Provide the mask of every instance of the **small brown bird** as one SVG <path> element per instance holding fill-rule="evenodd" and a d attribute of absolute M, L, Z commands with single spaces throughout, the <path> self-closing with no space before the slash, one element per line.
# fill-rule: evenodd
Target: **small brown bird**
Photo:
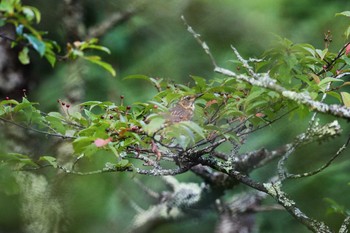
<path fill-rule="evenodd" d="M 194 111 L 195 107 L 195 100 L 203 95 L 204 94 L 197 94 L 195 95 L 190 95 L 182 97 L 176 105 L 172 107 L 169 111 L 169 116 L 167 117 L 167 121 L 173 123 L 175 123 L 183 121 L 190 121 L 193 116 Z"/>

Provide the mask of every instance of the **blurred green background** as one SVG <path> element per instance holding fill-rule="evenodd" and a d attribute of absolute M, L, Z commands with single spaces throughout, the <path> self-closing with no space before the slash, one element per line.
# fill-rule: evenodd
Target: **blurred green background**
<path fill-rule="evenodd" d="M 191 83 L 190 75 L 202 76 L 208 79 L 215 77 L 212 65 L 205 53 L 189 33 L 180 18 L 183 14 L 189 23 L 202 37 L 210 47 L 218 63 L 225 67 L 232 67 L 231 59 L 235 59 L 229 45 L 235 45 L 244 56 L 258 57 L 275 43 L 275 35 L 288 38 L 295 42 L 310 43 L 317 48 L 324 49 L 324 33 L 330 30 L 333 35 L 333 42 L 329 48 L 336 53 L 346 41 L 341 35 L 350 21 L 334 15 L 350 8 L 350 2 L 345 0 L 316 0 L 300 1 L 278 0 L 156 0 L 152 1 L 112 0 L 99 1 L 85 0 L 83 4 L 85 16 L 84 23 L 89 27 L 106 19 L 110 13 L 124 10 L 131 6 L 136 6 L 141 9 L 131 18 L 101 38 L 101 43 L 112 51 L 112 55 L 100 54 L 117 69 L 117 77 L 113 77 L 97 66 L 85 64 L 77 64 L 73 70 L 70 64 L 59 63 L 55 69 L 35 55 L 27 77 L 33 80 L 28 91 L 29 99 L 40 102 L 40 108 L 45 111 L 57 110 L 57 99 L 64 99 L 67 74 L 73 78 L 76 72 L 81 72 L 83 78 L 84 100 L 108 100 L 118 102 L 123 94 L 127 103 L 150 100 L 156 91 L 150 84 L 140 81 L 123 80 L 127 75 L 140 74 L 169 79 L 184 84 Z M 55 190 L 58 200 L 64 205 L 65 211 L 63 215 L 67 217 L 67 232 L 82 233 L 107 232 L 125 232 L 136 212 L 133 208 L 133 201 L 146 210 L 153 202 L 132 179 L 134 174 L 105 174 L 84 177 L 76 176 L 65 176 L 60 181 L 59 190 Z M 349 197 L 350 191 L 349 180 L 350 163 L 344 155 L 329 169 L 323 173 L 311 178 L 288 181 L 285 188 L 297 202 L 301 209 L 311 216 L 325 221 L 333 227 L 338 227 L 342 220 L 340 215 L 327 213 L 329 206 L 324 198 L 334 199 L 341 205 L 350 208 Z M 275 148 L 290 140 L 305 129 L 307 122 L 295 116 L 252 135 L 243 149 L 251 150 L 263 147 Z M 331 141 L 321 145 L 317 144 L 298 150 L 289 162 L 291 171 L 300 172 L 317 168 L 331 156 L 344 141 L 340 139 L 335 142 Z M 60 1 L 48 0 L 22 1 L 38 8 L 42 13 L 41 29 L 49 31 L 49 36 L 65 46 L 65 35 L 62 19 L 63 7 Z M 307 229 L 282 210 L 257 214 L 257 232 L 308 232 Z M 19 196 L 14 192 L 0 192 L 0 232 L 20 232 L 21 220 Z M 194 230 L 202 232 L 212 232 L 216 221 L 215 216 L 209 212 L 202 218 L 162 226 L 157 232 L 190 232 Z M 164 185 L 160 177 L 146 177 L 136 176 L 151 188 L 157 191 L 164 190 Z M 264 180 L 273 174 L 276 164 L 272 164 L 253 173 L 253 177 L 258 180 Z M 17 190 L 13 181 L 3 176 L 0 180 L 1 188 Z M 106 155 L 101 154 L 100 161 L 93 161 L 96 165 L 85 169 L 95 169 L 103 166 Z M 180 180 L 199 181 L 195 176 L 188 174 L 179 176 Z M 56 174 L 49 169 L 39 172 L 51 178 Z M 46 143 L 49 139 L 41 137 L 42 142 Z M 243 186 L 240 190 L 249 190 Z"/>

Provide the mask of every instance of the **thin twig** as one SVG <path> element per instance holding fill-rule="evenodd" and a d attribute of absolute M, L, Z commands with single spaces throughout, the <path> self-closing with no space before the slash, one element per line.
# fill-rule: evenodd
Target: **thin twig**
<path fill-rule="evenodd" d="M 134 176 L 133 180 L 146 194 L 155 199 L 159 199 L 160 198 L 160 194 L 156 192 L 151 189 L 138 179 L 135 177 Z"/>
<path fill-rule="evenodd" d="M 341 145 L 343 146 L 339 148 L 339 149 L 329 160 L 329 161 L 319 168 L 313 171 L 299 174 L 288 174 L 286 178 L 290 178 L 294 179 L 306 177 L 312 176 L 321 172 L 325 169 L 330 166 L 333 161 L 340 156 L 345 149 L 346 149 L 350 142 L 350 136 L 349 136 L 345 144 Z"/>
<path fill-rule="evenodd" d="M 87 38 L 98 38 L 104 35 L 113 28 L 124 22 L 129 19 L 129 18 L 135 14 L 135 9 L 129 9 L 123 12 L 117 12 L 110 15 L 106 17 L 106 19 L 101 23 L 89 29 L 87 34 Z"/>
<path fill-rule="evenodd" d="M 76 137 L 72 136 L 65 135 L 53 133 L 51 133 L 44 131 L 39 130 L 34 128 L 19 124 L 14 122 L 1 117 L 0 116 L 0 120 L 7 123 L 11 124 L 24 129 L 35 132 L 41 134 L 43 134 L 49 136 L 55 137 L 59 137 L 63 139 L 76 139 Z"/>
<path fill-rule="evenodd" d="M 258 130 L 260 130 L 272 124 L 281 119 L 285 116 L 286 116 L 297 109 L 299 108 L 297 107 L 296 107 L 292 109 L 272 120 L 267 122 L 266 124 L 261 126 L 262 127 L 258 127 L 250 131 L 245 132 L 238 135 L 236 136 L 241 136 L 245 134 L 249 134 L 254 132 Z"/>
<path fill-rule="evenodd" d="M 196 33 L 193 29 L 187 22 L 184 16 L 181 16 L 181 17 L 186 27 L 187 25 L 187 29 L 197 41 L 199 43 L 210 58 L 212 63 L 215 66 L 213 67 L 217 67 L 217 64 L 215 60 L 213 55 L 212 55 L 208 46 L 205 42 L 201 40 L 200 35 L 201 34 Z"/>

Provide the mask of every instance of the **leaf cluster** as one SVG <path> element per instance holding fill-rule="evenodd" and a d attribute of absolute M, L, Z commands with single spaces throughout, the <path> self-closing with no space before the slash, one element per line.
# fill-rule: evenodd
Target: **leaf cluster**
<path fill-rule="evenodd" d="M 41 19 L 41 14 L 39 10 L 32 6 L 23 5 L 20 0 L 4 0 L 0 2 L 0 27 L 9 24 L 15 26 L 15 38 L 11 38 L 7 35 L 0 35 L 4 39 L 11 41 L 11 46 L 20 48 L 18 58 L 21 63 L 26 65 L 30 63 L 30 58 L 29 53 L 31 49 L 37 52 L 40 56 L 45 58 L 49 62 L 52 67 L 56 64 L 57 60 L 64 60 L 68 59 L 75 60 L 80 58 L 97 65 L 106 70 L 114 76 L 117 74 L 114 69 L 109 63 L 102 61 L 100 56 L 96 55 L 87 55 L 84 53 L 88 50 L 93 51 L 102 51 L 110 54 L 109 49 L 98 44 L 98 39 L 94 38 L 84 41 L 76 41 L 72 44 L 68 43 L 66 47 L 66 53 L 63 55 L 59 55 L 61 48 L 56 41 L 46 38 L 47 32 L 36 29 L 35 24 L 39 24 Z"/>

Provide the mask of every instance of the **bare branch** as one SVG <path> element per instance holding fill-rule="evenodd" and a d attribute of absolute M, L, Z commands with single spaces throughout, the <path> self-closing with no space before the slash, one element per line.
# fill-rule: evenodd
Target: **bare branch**
<path fill-rule="evenodd" d="M 134 177 L 133 179 L 134 181 L 146 194 L 155 199 L 159 199 L 160 198 L 160 194 L 154 191 L 148 187 L 138 179 Z"/>
<path fill-rule="evenodd" d="M 215 60 L 213 55 L 212 55 L 210 50 L 208 46 L 205 42 L 201 40 L 200 35 L 201 34 L 196 33 L 193 29 L 187 22 L 184 16 L 181 16 L 181 17 L 186 27 L 187 25 L 187 29 L 197 41 L 202 47 L 211 60 L 211 61 L 215 68 L 216 66 L 217 68 L 217 64 Z"/>
<path fill-rule="evenodd" d="M 122 23 L 129 19 L 129 18 L 135 14 L 135 10 L 133 9 L 129 9 L 123 12 L 117 12 L 110 15 L 106 17 L 106 19 L 98 25 L 95 26 L 89 29 L 87 34 L 87 38 L 98 38 L 102 36 L 107 32 Z"/>
<path fill-rule="evenodd" d="M 255 227 L 255 221 L 252 215 L 254 214 L 254 209 L 260 207 L 261 203 L 261 200 L 267 196 L 266 193 L 258 192 L 253 193 L 246 193 L 242 195 L 238 195 L 233 198 L 228 204 L 222 204 L 219 212 L 219 220 L 214 232 L 221 233 L 246 232 L 252 232 Z"/>
<path fill-rule="evenodd" d="M 22 125 L 18 123 L 8 120 L 4 118 L 0 117 L 0 120 L 7 123 L 11 124 L 24 129 L 35 132 L 41 134 L 48 135 L 46 136 L 58 137 L 64 139 L 76 139 L 76 137 L 72 136 L 59 134 L 55 133 L 50 133 L 46 131 L 42 131 L 28 126 Z"/>
<path fill-rule="evenodd" d="M 314 126 L 315 127 L 309 128 L 307 132 L 299 135 L 295 138 L 294 142 L 286 145 L 287 147 L 286 153 L 284 154 L 278 163 L 278 173 L 281 181 L 291 176 L 287 171 L 285 164 L 286 161 L 289 157 L 295 150 L 298 147 L 314 141 L 321 141 L 328 137 L 332 137 L 341 133 L 341 129 L 339 124 L 336 120 L 332 122 L 327 124 L 323 126 L 319 126 L 317 121 Z M 331 160 L 328 165 L 319 171 L 315 173 L 315 174 L 321 171 L 325 168 L 328 167 L 333 160 Z"/>
<path fill-rule="evenodd" d="M 321 172 L 325 169 L 330 166 L 333 161 L 341 155 L 343 151 L 347 148 L 350 142 L 350 136 L 349 136 L 345 144 L 341 145 L 343 146 L 338 149 L 338 150 L 329 160 L 329 161 L 319 168 L 313 171 L 300 174 L 288 174 L 286 178 L 293 178 L 293 179 L 306 177 L 311 176 L 312 176 Z"/>

